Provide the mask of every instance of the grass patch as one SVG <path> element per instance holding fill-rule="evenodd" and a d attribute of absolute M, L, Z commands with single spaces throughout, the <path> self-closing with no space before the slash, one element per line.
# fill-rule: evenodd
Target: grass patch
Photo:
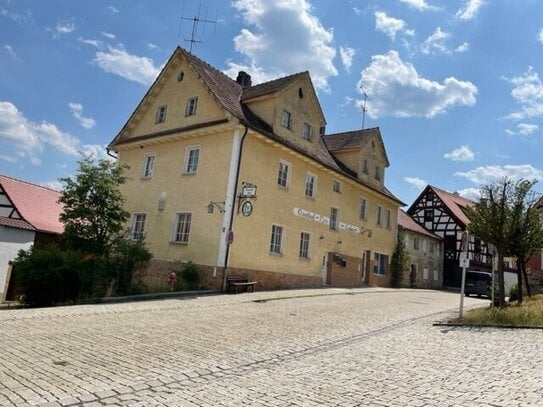
<path fill-rule="evenodd" d="M 537 295 L 531 298 L 526 297 L 521 305 L 515 303 L 503 309 L 495 308 L 478 308 L 465 313 L 463 319 L 457 318 L 450 322 L 457 323 L 491 325 L 529 326 L 538 326 L 543 327 L 543 295 Z"/>

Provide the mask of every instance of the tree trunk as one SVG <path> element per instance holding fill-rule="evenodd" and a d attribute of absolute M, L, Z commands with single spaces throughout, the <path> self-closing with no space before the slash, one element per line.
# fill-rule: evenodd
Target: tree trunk
<path fill-rule="evenodd" d="M 528 273 L 527 275 L 526 270 L 527 269 L 523 268 L 523 272 L 525 284 L 526 286 L 527 295 L 530 297 L 532 296 L 531 288 L 529 282 Z"/>
<path fill-rule="evenodd" d="M 517 259 L 517 302 L 519 305 L 522 304 L 523 300 L 522 277 L 524 267 L 524 263 L 521 259 Z"/>
<path fill-rule="evenodd" d="M 504 278 L 504 274 L 503 255 L 501 250 L 499 250 L 498 253 L 498 279 L 499 289 L 498 293 L 499 297 L 499 308 L 502 309 L 505 307 L 505 291 Z"/>

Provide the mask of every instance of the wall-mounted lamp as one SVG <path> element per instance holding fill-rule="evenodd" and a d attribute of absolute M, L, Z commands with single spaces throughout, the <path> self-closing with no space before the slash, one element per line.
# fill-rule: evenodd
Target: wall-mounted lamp
<path fill-rule="evenodd" d="M 216 207 L 219 209 L 220 213 L 224 213 L 225 211 L 224 207 L 225 203 L 226 202 L 216 202 L 212 201 L 208 204 L 207 208 L 207 212 L 211 214 L 214 212 L 214 207 Z"/>

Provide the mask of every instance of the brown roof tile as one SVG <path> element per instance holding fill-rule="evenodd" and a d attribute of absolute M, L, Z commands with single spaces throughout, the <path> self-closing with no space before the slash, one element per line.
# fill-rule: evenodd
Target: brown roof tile
<path fill-rule="evenodd" d="M 398 213 L 398 225 L 405 229 L 439 240 L 443 240 L 439 236 L 435 235 L 427 230 L 412 219 L 406 212 L 399 208 Z"/>
<path fill-rule="evenodd" d="M 5 217 L 0 217 L 0 225 L 12 228 L 29 230 L 34 231 L 35 229 L 32 225 L 25 221 L 21 219 L 17 219 Z"/>
<path fill-rule="evenodd" d="M 259 84 L 243 89 L 242 97 L 241 100 L 244 101 L 276 92 L 283 89 L 296 80 L 301 77 L 310 74 L 306 71 L 294 74 Z"/>
<path fill-rule="evenodd" d="M 443 203 L 460 222 L 462 222 L 464 226 L 468 225 L 470 222 L 469 218 L 466 215 L 463 208 L 474 205 L 474 201 L 468 199 L 456 194 L 452 193 L 446 191 L 433 186 L 429 186 Z"/>
<path fill-rule="evenodd" d="M 384 156 L 388 167 L 389 162 L 380 131 L 379 127 L 374 128 L 364 129 L 345 132 L 325 135 L 325 141 L 328 149 L 333 152 L 343 150 L 353 149 L 365 147 L 372 135 L 378 138 L 383 146 Z"/>

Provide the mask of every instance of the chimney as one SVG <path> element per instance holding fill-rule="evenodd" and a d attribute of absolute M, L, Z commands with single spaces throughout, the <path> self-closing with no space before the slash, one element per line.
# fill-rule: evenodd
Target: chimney
<path fill-rule="evenodd" d="M 250 87 L 252 83 L 251 80 L 251 76 L 247 73 L 243 71 L 239 71 L 238 75 L 236 79 L 236 82 L 244 88 Z"/>

